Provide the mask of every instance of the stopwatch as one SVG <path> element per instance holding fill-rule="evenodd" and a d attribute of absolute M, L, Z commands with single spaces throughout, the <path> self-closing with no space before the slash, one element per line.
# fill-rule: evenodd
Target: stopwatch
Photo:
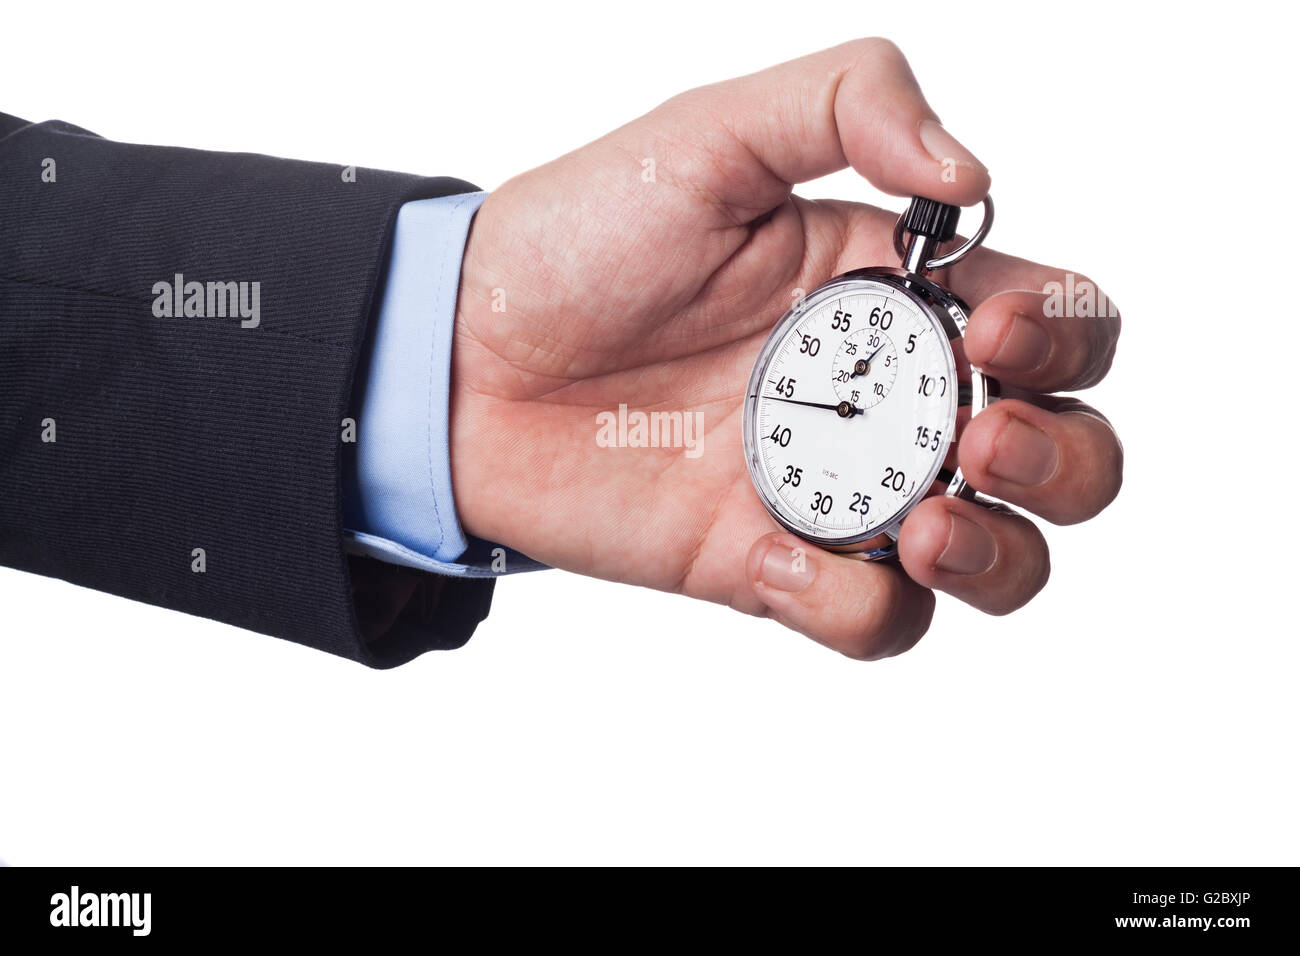
<path fill-rule="evenodd" d="M 893 230 L 901 267 L 866 267 L 836 277 L 803 296 L 775 326 L 757 358 L 747 389 L 743 415 L 743 447 L 754 488 L 770 515 L 786 530 L 823 548 L 877 560 L 895 555 L 901 523 L 918 503 L 934 493 L 974 498 L 955 461 L 956 428 L 966 408 L 972 417 L 997 398 L 997 382 L 971 367 L 960 344 L 971 310 L 960 298 L 927 276 L 956 263 L 984 241 L 993 221 L 993 204 L 986 197 L 981 228 L 961 247 L 943 256 L 941 246 L 954 240 L 961 208 L 915 196 Z"/>

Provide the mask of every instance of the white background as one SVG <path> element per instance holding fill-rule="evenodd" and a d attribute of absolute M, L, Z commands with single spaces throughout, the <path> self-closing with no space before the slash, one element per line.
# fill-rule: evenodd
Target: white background
<path fill-rule="evenodd" d="M 269 638 L 0 569 L 0 854 L 12 864 L 670 862 L 1209 864 L 1299 863 L 1296 684 L 1293 299 L 1296 168 L 1294 48 L 1283 5 L 1195 7 L 821 3 L 552 4 L 248 5 L 10 5 L 5 12 L 0 108 L 32 120 L 63 118 L 115 139 L 261 152 L 467 178 L 489 188 L 640 114 L 673 93 L 868 34 L 899 42 L 945 124 L 992 168 L 999 217 L 990 244 L 1095 277 L 1123 310 L 1126 327 L 1111 379 L 1090 395 L 1122 432 L 1127 482 L 1115 506 L 1088 526 L 1047 529 L 1055 566 L 1049 588 L 1024 612 L 994 620 L 942 596 L 931 634 L 909 655 L 877 665 L 854 664 L 765 622 L 673 597 L 551 572 L 502 581 L 492 615 L 466 648 L 381 673 Z M 902 207 L 847 173 L 799 190 Z"/>

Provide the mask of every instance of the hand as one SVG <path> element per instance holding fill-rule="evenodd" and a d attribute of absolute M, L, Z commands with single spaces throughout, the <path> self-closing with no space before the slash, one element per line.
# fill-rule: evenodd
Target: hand
<path fill-rule="evenodd" d="M 750 484 L 741 449 L 743 391 L 755 357 L 772 326 L 800 293 L 852 268 L 897 262 L 891 239 L 895 214 L 859 204 L 796 198 L 791 186 L 849 165 L 883 191 L 970 206 L 990 188 L 987 170 L 938 124 L 897 47 L 879 39 L 856 41 L 743 78 L 687 92 L 582 149 L 511 180 L 488 198 L 475 219 L 463 266 L 453 358 L 451 459 L 458 512 L 467 531 L 571 571 L 680 593 L 768 616 L 854 658 L 877 658 L 907 650 L 929 627 L 936 587 L 990 613 L 1005 613 L 1027 602 L 1047 581 L 1050 557 L 1041 533 L 1024 517 L 953 498 L 928 498 L 905 520 L 899 541 L 901 566 L 833 555 L 776 530 Z M 975 488 L 1061 524 L 1086 520 L 1107 505 L 1119 490 L 1122 453 L 1110 426 L 1083 405 L 1062 408 L 1029 392 L 980 413 L 959 438 L 959 463 Z M 1004 382 L 1040 393 L 1090 386 L 1108 369 L 1119 328 L 1118 319 L 1049 319 L 1041 293 L 1003 290 L 1040 289 L 1065 273 L 982 249 L 937 278 L 975 307 L 966 337 L 969 360 Z M 597 414 L 632 409 L 703 414 L 703 453 L 695 457 L 678 448 L 612 448 L 599 446 Z"/>

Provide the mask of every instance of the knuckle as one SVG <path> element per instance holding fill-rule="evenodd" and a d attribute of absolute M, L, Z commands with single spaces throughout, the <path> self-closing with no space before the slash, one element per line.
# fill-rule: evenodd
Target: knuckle
<path fill-rule="evenodd" d="M 1119 494 L 1123 481 L 1123 451 L 1117 435 L 1112 427 L 1098 416 L 1078 411 L 1068 414 L 1078 419 L 1086 434 L 1085 453 L 1075 472 L 1078 477 L 1078 485 L 1074 499 L 1077 504 L 1077 511 L 1067 523 L 1077 523 L 1094 517 L 1111 504 Z"/>
<path fill-rule="evenodd" d="M 712 83 L 693 87 L 675 94 L 661 104 L 661 108 L 690 110 L 704 108 L 711 104 L 718 94 L 724 88 L 722 83 Z"/>
<path fill-rule="evenodd" d="M 880 36 L 870 36 L 850 41 L 849 46 L 855 48 L 856 58 L 864 58 L 868 57 L 890 63 L 905 62 L 905 57 L 901 49 L 895 42 L 888 38 Z"/>
<path fill-rule="evenodd" d="M 875 645 L 863 643 L 864 644 L 852 644 L 841 647 L 839 653 L 850 660 L 858 662 L 869 662 L 879 659 L 879 655 Z"/>
<path fill-rule="evenodd" d="M 1075 273 L 1073 283 L 1075 289 L 1082 290 L 1090 299 L 1087 312 L 1082 312 L 1070 319 L 1069 332 L 1072 340 L 1061 374 L 1067 390 L 1086 388 L 1094 385 L 1106 376 L 1113 360 L 1121 322 L 1117 309 L 1093 279 L 1081 273 Z"/>
<path fill-rule="evenodd" d="M 1074 319 L 1060 332 L 1061 343 L 1056 364 L 1050 376 L 1057 384 L 1057 390 L 1071 391 L 1088 387 L 1098 362 L 1096 337 L 1090 319 Z"/>
<path fill-rule="evenodd" d="M 1040 542 L 1041 552 L 1041 559 L 1038 563 L 1036 576 L 1031 579 L 1023 600 L 1019 606 L 1023 606 L 1037 596 L 1046 587 L 1051 575 L 1051 565 L 1050 552 L 1046 543 L 1041 534 L 1035 530 Z"/>
<path fill-rule="evenodd" d="M 1115 356 L 1120 325 L 1119 317 L 1098 317 L 1089 322 L 1089 338 L 1091 359 L 1087 374 L 1087 384 L 1092 385 L 1102 380 L 1110 370 Z"/>
<path fill-rule="evenodd" d="M 868 594 L 854 620 L 847 624 L 840 645 L 844 654 L 855 660 L 875 660 L 887 655 L 901 636 L 898 624 L 904 588 L 900 575 L 888 573 L 878 576 L 875 587 Z"/>
<path fill-rule="evenodd" d="M 1050 551 L 1040 530 L 1028 519 L 1017 516 L 1025 531 L 1025 554 L 1017 564 L 1017 572 L 997 601 L 992 602 L 982 609 L 991 616 L 1005 616 L 1025 606 L 1042 591 L 1050 579 L 1051 569 Z"/>
<path fill-rule="evenodd" d="M 1077 390 L 1091 387 L 1101 381 L 1109 370 L 1113 353 L 1109 343 L 1109 338 L 1099 320 L 1086 319 L 1081 340 L 1072 351 L 1072 355 L 1065 372 L 1068 390 Z"/>

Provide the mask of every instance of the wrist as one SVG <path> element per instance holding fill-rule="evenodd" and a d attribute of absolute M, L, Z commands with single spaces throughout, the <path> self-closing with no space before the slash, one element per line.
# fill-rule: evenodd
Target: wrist
<path fill-rule="evenodd" d="M 499 401 L 482 390 L 493 355 L 474 335 L 473 328 L 492 312 L 492 289 L 483 278 L 482 249 L 483 218 L 491 216 L 490 197 L 477 213 L 471 226 L 462 260 L 454 320 L 449 397 L 449 446 L 453 496 L 458 520 L 466 535 L 501 543 L 504 531 L 496 520 L 494 504 L 501 499 L 502 490 L 498 487 L 502 469 L 492 464 L 497 452 L 494 444 L 501 431 L 490 424 Z"/>
<path fill-rule="evenodd" d="M 484 424 L 488 416 L 481 397 L 463 386 L 464 373 L 457 369 L 456 351 L 467 351 L 457 334 L 453 350 L 453 369 L 451 383 L 449 416 L 450 426 L 450 461 L 453 497 L 460 526 L 466 535 L 490 541 L 501 541 L 491 502 L 500 492 L 493 487 L 493 475 L 487 464 L 488 438 L 490 430 Z"/>

